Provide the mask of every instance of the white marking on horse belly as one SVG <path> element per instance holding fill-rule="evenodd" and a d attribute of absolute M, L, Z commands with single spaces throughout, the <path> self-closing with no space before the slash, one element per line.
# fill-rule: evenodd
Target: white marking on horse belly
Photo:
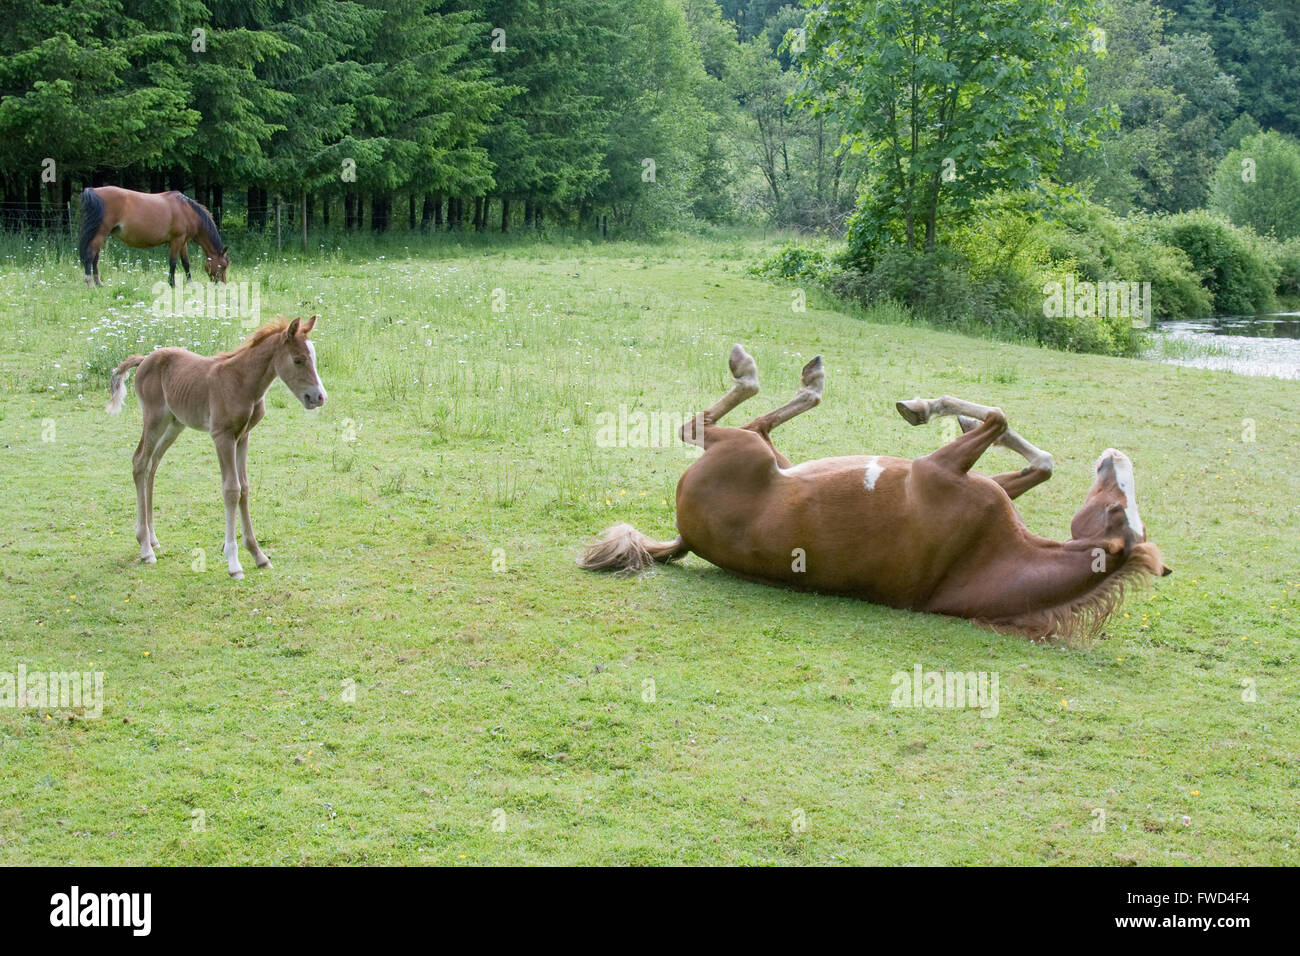
<path fill-rule="evenodd" d="M 866 489 L 870 491 L 874 489 L 878 479 L 884 471 L 884 467 L 878 463 L 878 457 L 873 456 L 869 459 L 864 472 L 863 484 Z"/>

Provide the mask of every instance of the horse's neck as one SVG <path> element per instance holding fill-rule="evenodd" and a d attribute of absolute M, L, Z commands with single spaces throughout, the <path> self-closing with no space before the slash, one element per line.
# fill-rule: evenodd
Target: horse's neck
<path fill-rule="evenodd" d="M 1027 609 L 1047 611 L 1083 601 L 1103 587 L 1107 580 L 1124 566 L 1126 555 L 1109 553 L 1100 541 L 1070 541 L 1061 543 L 1028 535 L 1019 544 L 1013 563 L 1014 570 L 1009 576 L 1005 565 L 998 570 L 1002 580 L 998 590 L 1014 595 L 1015 601 Z"/>
<path fill-rule="evenodd" d="M 214 258 L 220 254 L 208 237 L 207 232 L 204 228 L 201 221 L 196 220 L 194 228 L 193 238 L 200 246 L 208 258 Z"/>
<path fill-rule="evenodd" d="M 261 399 L 270 387 L 276 376 L 274 361 L 279 344 L 277 340 L 278 336 L 272 334 L 250 348 L 239 350 L 223 360 L 223 369 L 226 373 L 225 377 L 241 398 L 246 397 L 253 403 Z"/>

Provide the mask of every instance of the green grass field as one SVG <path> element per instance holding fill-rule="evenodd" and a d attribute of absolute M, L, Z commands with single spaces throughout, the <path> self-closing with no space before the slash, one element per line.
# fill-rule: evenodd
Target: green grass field
<path fill-rule="evenodd" d="M 1300 386 L 1290 383 L 973 340 L 909 325 L 890 312 L 850 316 L 815 296 L 797 314 L 790 289 L 744 272 L 768 247 L 754 241 L 695 239 L 651 245 L 387 245 L 366 256 L 237 258 L 230 279 L 260 282 L 263 316 L 321 313 L 316 338 L 329 404 L 310 414 L 277 382 L 250 445 L 253 523 L 275 566 L 231 582 L 220 558 L 223 514 L 216 457 L 206 434 L 186 432 L 164 460 L 156 486 L 158 565 L 138 565 L 130 459 L 141 419 L 133 389 L 120 418 L 105 415 L 106 371 L 131 352 L 173 343 L 212 353 L 244 338 L 236 320 L 153 317 L 151 284 L 165 275 L 163 255 L 104 258 L 105 289 L 86 291 L 75 263 L 45 255 L 0 258 L 0 671 L 103 671 L 107 702 L 100 720 L 0 707 L 0 863 L 185 864 L 505 863 L 1286 864 L 1297 858 L 1300 600 Z M 741 582 L 694 557 L 635 579 L 583 574 L 573 562 L 581 541 L 617 520 L 671 538 L 675 481 L 692 459 L 684 446 L 602 447 L 597 416 L 635 410 L 680 415 L 709 405 L 729 386 L 725 354 L 739 340 L 756 356 L 764 389 L 735 422 L 789 399 L 804 361 L 821 352 L 829 370 L 824 404 L 775 433 L 792 460 L 855 453 L 925 454 L 940 442 L 940 427 L 909 428 L 892 409 L 895 399 L 949 393 L 1005 408 L 1013 427 L 1056 456 L 1056 476 L 1018 502 L 1033 531 L 1064 539 L 1100 451 L 1113 444 L 1134 457 L 1142 516 L 1176 574 L 1133 596 L 1091 647 L 1033 644 L 951 620 Z M 892 674 L 922 669 L 999 674 L 1000 711 L 891 708 Z M 1016 469 L 1021 461 L 994 448 L 983 471 Z"/>

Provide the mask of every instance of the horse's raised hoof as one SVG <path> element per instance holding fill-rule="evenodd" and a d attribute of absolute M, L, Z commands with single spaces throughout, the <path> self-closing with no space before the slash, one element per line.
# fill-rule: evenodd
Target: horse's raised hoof
<path fill-rule="evenodd" d="M 958 415 L 957 420 L 963 433 L 968 433 L 981 423 L 978 420 L 964 415 Z"/>
<path fill-rule="evenodd" d="M 900 415 L 910 424 L 914 426 L 923 424 L 928 421 L 929 416 L 927 403 L 922 399 L 918 398 L 910 401 L 900 401 L 896 403 L 896 408 Z"/>
<path fill-rule="evenodd" d="M 752 387 L 756 390 L 758 386 L 757 377 L 757 369 L 755 361 L 741 344 L 734 344 L 729 356 L 729 367 L 734 379 Z"/>
<path fill-rule="evenodd" d="M 822 357 L 818 355 L 805 365 L 802 371 L 802 384 L 806 387 L 813 386 L 818 381 L 824 379 L 824 374 Z"/>

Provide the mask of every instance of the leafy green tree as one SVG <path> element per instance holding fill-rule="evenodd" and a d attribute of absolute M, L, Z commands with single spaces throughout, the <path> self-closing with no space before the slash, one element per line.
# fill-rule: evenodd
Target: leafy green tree
<path fill-rule="evenodd" d="M 1206 36 L 1168 35 L 1168 14 L 1153 0 L 1113 0 L 1099 20 L 1101 56 L 1090 50 L 1080 61 L 1088 73 L 1087 100 L 1070 111 L 1077 118 L 1102 108 L 1118 111 L 1119 124 L 1104 131 L 1096 149 L 1067 149 L 1057 173 L 1061 180 L 1083 186 L 1093 199 L 1124 215 L 1136 210 L 1177 211 L 1204 205 L 1210 175 L 1238 131 L 1228 128 L 1239 103 L 1235 83 L 1218 65 Z"/>
<path fill-rule="evenodd" d="M 808 55 L 804 59 L 808 87 L 799 101 L 844 123 L 854 151 L 864 152 L 869 170 L 849 232 L 851 253 L 867 259 L 882 241 L 895 240 L 910 249 L 935 249 L 941 213 L 955 222 L 967 217 L 977 201 L 1001 190 L 1034 190 L 1053 172 L 1065 145 L 1096 137 L 1094 116 L 1071 122 L 1067 108 L 1084 97 L 1084 74 L 1077 57 L 1088 47 L 1098 5 L 1092 0 L 1033 0 L 995 5 L 978 0 L 830 0 L 810 10 L 807 22 Z"/>
<path fill-rule="evenodd" d="M 1223 214 L 1235 224 L 1249 226 L 1260 234 L 1284 240 L 1300 236 L 1300 142 L 1275 131 L 1245 137 L 1240 146 L 1227 154 L 1214 175 L 1211 196 L 1211 208 Z"/>
<path fill-rule="evenodd" d="M 1300 57 L 1295 53 L 1300 46 L 1300 5 L 1293 0 L 1163 0 L 1163 6 L 1174 12 L 1171 29 L 1208 34 L 1224 69 L 1236 79 L 1242 99 L 1260 125 L 1300 137 L 1300 98 L 1295 94 L 1300 87 Z"/>

